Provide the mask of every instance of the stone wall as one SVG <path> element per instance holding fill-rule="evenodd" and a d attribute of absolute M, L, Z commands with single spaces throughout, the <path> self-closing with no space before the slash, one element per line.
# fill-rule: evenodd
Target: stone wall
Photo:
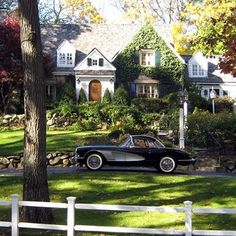
<path fill-rule="evenodd" d="M 208 172 L 219 172 L 232 173 L 236 173 L 236 157 L 231 155 L 218 155 L 217 153 L 204 151 L 197 154 L 197 161 L 195 165 L 185 166 L 179 166 L 177 170 L 190 170 Z M 73 152 L 52 152 L 47 154 L 47 167 L 67 167 L 77 165 L 69 159 L 76 154 Z M 18 155 L 14 155 L 10 156 L 0 157 L 0 169 L 4 169 L 8 168 L 10 169 L 23 168 L 23 153 Z"/>
<path fill-rule="evenodd" d="M 76 114 L 69 116 L 71 117 L 60 116 L 59 114 L 55 113 L 51 114 L 47 114 L 47 126 L 50 127 L 66 127 L 72 125 L 78 118 Z M 14 127 L 24 127 L 24 114 L 19 115 L 15 114 L 11 115 L 6 115 L 0 116 L 0 127 L 7 127 L 5 128 Z"/>
<path fill-rule="evenodd" d="M 24 125 L 24 114 L 18 115 L 14 114 L 12 115 L 6 115 L 0 116 L 0 126 L 3 127 L 23 127 Z"/>
<path fill-rule="evenodd" d="M 47 154 L 47 166 L 50 167 L 68 167 L 74 165 L 76 165 L 70 161 L 70 158 L 74 156 L 76 154 L 73 152 L 53 152 Z M 20 155 L 4 156 L 0 157 L 0 169 L 5 169 L 7 168 L 12 169 L 23 168 L 23 154 L 18 154 Z"/>

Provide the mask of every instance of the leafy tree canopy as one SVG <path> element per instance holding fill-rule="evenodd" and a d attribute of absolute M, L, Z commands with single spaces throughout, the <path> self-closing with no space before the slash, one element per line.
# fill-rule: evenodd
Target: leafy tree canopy
<path fill-rule="evenodd" d="M 52 23 L 56 24 L 65 23 L 101 23 L 104 21 L 102 17 L 97 11 L 93 5 L 87 0 L 61 0 L 63 1 L 54 0 L 50 1 L 40 0 L 39 3 L 39 7 L 40 17 L 41 23 Z"/>
<path fill-rule="evenodd" d="M 184 4 L 184 0 L 124 0 L 123 3 L 123 9 L 125 13 L 124 16 L 125 21 L 132 22 L 144 22 L 147 20 L 151 21 L 153 20 L 164 23 L 169 24 L 177 21 L 179 17 L 179 14 Z"/>
<path fill-rule="evenodd" d="M 9 112 L 9 108 L 11 105 L 13 99 L 13 95 L 20 92 L 20 89 L 22 89 L 23 79 L 22 56 L 21 52 L 20 35 L 20 31 L 19 20 L 17 17 L 7 16 L 0 24 L 0 113 L 4 113 Z M 52 69 L 52 62 L 51 58 L 48 54 L 44 54 L 44 68 L 46 76 L 50 76 Z"/>
<path fill-rule="evenodd" d="M 191 45 L 191 49 L 195 51 L 199 50 L 205 54 L 217 54 L 223 56 L 220 66 L 224 72 L 231 73 L 236 77 L 236 61 L 235 57 L 236 49 L 236 13 L 235 0 L 204 0 L 198 1 L 187 2 L 184 10 L 182 14 L 182 21 L 188 24 L 186 29 L 191 31 L 188 36 L 189 36 L 189 45 Z"/>
<path fill-rule="evenodd" d="M 15 0 L 0 0 L 0 9 L 7 9 L 5 10 L 15 9 L 17 5 L 17 1 Z"/>

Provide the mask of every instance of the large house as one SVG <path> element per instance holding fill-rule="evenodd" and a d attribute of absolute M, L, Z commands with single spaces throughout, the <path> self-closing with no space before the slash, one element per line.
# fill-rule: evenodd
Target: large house
<path fill-rule="evenodd" d="M 199 51 L 191 56 L 181 56 L 174 50 L 170 26 L 168 25 L 149 24 L 143 26 L 138 24 L 81 25 L 42 25 L 41 30 L 43 46 L 44 50 L 51 54 L 54 64 L 53 78 L 49 78 L 47 82 L 47 95 L 55 99 L 59 90 L 64 83 L 70 83 L 75 85 L 77 99 L 82 88 L 86 95 L 88 100 L 93 101 L 101 101 L 107 88 L 113 96 L 116 86 L 123 85 L 127 87 L 133 97 L 158 97 L 173 91 L 177 91 L 186 79 L 198 85 L 202 96 L 208 99 L 210 91 L 214 88 L 219 96 L 229 95 L 236 100 L 236 80 L 230 75 L 220 73 L 218 66 L 219 58 L 215 57 L 205 57 Z"/>

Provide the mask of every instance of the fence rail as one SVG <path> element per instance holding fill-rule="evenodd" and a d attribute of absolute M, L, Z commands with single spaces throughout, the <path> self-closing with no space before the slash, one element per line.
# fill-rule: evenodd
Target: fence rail
<path fill-rule="evenodd" d="M 86 204 L 75 204 L 76 197 L 67 197 L 67 203 L 40 202 L 32 201 L 19 201 L 19 195 L 15 194 L 12 197 L 11 201 L 0 201 L 0 206 L 11 206 L 11 222 L 5 221 L 0 221 L 0 227 L 11 228 L 11 236 L 19 236 L 19 230 L 21 228 L 63 231 L 67 232 L 67 236 L 74 236 L 74 232 L 92 232 L 115 233 L 149 234 L 154 235 L 179 235 L 192 236 L 203 235 L 216 236 L 220 235 L 229 236 L 236 236 L 236 231 L 214 230 L 192 230 L 192 213 L 201 214 L 236 214 L 236 208 L 232 209 L 228 209 L 224 208 L 220 209 L 200 208 L 192 208 L 192 201 L 184 201 L 184 207 L 174 207 L 162 206 L 158 207 L 152 206 L 139 206 L 117 205 Z M 102 226 L 80 225 L 75 225 L 75 210 L 82 210 L 80 209 L 87 210 L 120 211 L 126 212 L 127 211 L 146 211 L 150 212 L 173 213 L 185 213 L 185 223 L 184 230 L 173 230 L 149 228 L 140 228 L 118 227 Z M 35 207 L 54 208 L 67 209 L 67 225 L 47 224 L 20 222 L 19 215 L 19 207 Z"/>

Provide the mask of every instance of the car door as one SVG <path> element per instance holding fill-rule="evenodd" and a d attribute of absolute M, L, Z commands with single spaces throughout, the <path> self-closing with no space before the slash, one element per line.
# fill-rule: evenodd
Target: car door
<path fill-rule="evenodd" d="M 126 162 L 136 165 L 139 164 L 143 164 L 145 165 L 149 159 L 150 152 L 149 151 L 149 147 L 146 141 L 146 138 L 137 136 L 135 137 L 133 137 L 132 142 L 130 146 L 126 148 Z"/>
<path fill-rule="evenodd" d="M 166 151 L 163 145 L 164 144 L 162 144 L 158 141 L 154 139 L 151 138 L 148 140 L 149 144 L 149 162 L 152 164 L 154 164 L 158 162 L 159 160 L 163 155 Z"/>

